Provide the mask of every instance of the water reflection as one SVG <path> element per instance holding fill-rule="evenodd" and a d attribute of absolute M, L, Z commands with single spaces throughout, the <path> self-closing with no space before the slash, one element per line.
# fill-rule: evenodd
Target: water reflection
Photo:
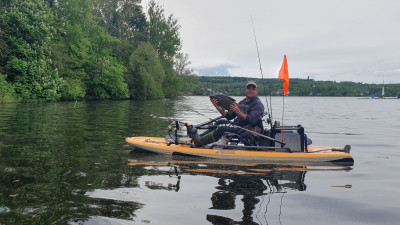
<path fill-rule="evenodd" d="M 292 191 L 306 191 L 307 187 L 305 180 L 306 173 L 312 171 L 349 171 L 352 167 L 330 164 L 319 165 L 317 164 L 300 164 L 296 163 L 274 164 L 255 162 L 241 162 L 235 163 L 202 158 L 190 158 L 179 156 L 168 157 L 151 154 L 147 156 L 142 155 L 138 157 L 132 154 L 128 164 L 137 170 L 139 168 L 147 170 L 148 174 L 140 178 L 142 179 L 143 188 L 150 190 L 164 190 L 178 192 L 182 189 L 188 188 L 183 183 L 192 176 L 200 176 L 200 180 L 206 180 L 201 177 L 211 177 L 215 178 L 212 183 L 207 183 L 207 187 L 211 193 L 207 198 L 209 207 L 204 213 L 204 219 L 213 224 L 267 224 L 273 220 L 279 220 L 282 213 L 282 199 L 285 193 Z M 166 179 L 161 174 L 168 175 L 170 179 Z M 101 196 L 105 194 L 104 192 L 93 196 Z M 205 199 L 196 199 L 200 201 L 205 201 Z M 238 211 L 242 216 L 238 218 Z M 192 188 L 192 184 L 186 184 Z M 233 210 L 236 213 L 228 213 Z M 130 190 L 131 194 L 136 191 Z M 275 199 L 273 204 L 270 200 Z M 275 197 L 279 195 L 278 201 Z M 165 208 L 173 213 L 171 209 Z M 279 212 L 275 211 L 279 208 Z"/>
<path fill-rule="evenodd" d="M 128 136 L 140 135 L 163 135 L 168 128 L 169 121 L 149 117 L 148 110 L 168 117 L 173 115 L 171 100 L 156 100 L 154 101 L 124 101 L 78 102 L 75 106 L 74 102 L 22 104 L 6 104 L 0 106 L 0 224 L 65 224 L 69 221 L 89 221 L 89 218 L 99 220 L 103 218 L 113 218 L 126 219 L 132 217 L 132 212 L 141 207 L 141 204 L 105 199 L 94 199 L 85 197 L 85 193 L 94 189 L 116 188 L 122 185 L 132 186 L 136 179 L 126 180 L 126 153 L 131 150 L 124 151 L 124 138 Z M 146 112 L 140 110 L 136 108 L 144 108 Z"/>
<path fill-rule="evenodd" d="M 299 207 L 289 209 L 287 194 L 291 192 L 303 193 L 311 188 L 304 178 L 315 171 L 326 173 L 333 170 L 345 171 L 351 168 L 339 165 L 267 164 L 240 162 L 233 164 L 229 162 L 177 157 L 171 157 L 135 151 L 125 145 L 124 138 L 130 136 L 164 136 L 168 129 L 171 117 L 177 117 L 184 121 L 196 123 L 204 121 L 206 117 L 213 118 L 217 112 L 210 112 L 209 105 L 204 104 L 204 98 L 193 97 L 178 100 L 136 101 L 77 102 L 21 104 L 8 104 L 0 106 L 0 224 L 211 224 L 277 224 L 281 215 L 286 211 L 297 212 Z M 317 181 L 323 184 L 325 176 Z M 193 109 L 199 112 L 194 114 Z"/>

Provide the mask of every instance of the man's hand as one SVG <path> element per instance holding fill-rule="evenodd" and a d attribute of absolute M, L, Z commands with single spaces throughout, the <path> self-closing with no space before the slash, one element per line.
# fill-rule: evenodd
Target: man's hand
<path fill-rule="evenodd" d="M 241 112 L 240 108 L 236 103 L 235 105 L 234 103 L 230 105 L 230 111 L 234 112 L 235 114 L 243 120 L 246 120 L 247 116 L 247 114 Z"/>
<path fill-rule="evenodd" d="M 226 116 L 227 112 L 224 110 L 219 106 L 218 105 L 218 101 L 215 97 L 214 99 L 210 99 L 210 100 L 214 106 L 220 113 L 222 116 Z"/>
<path fill-rule="evenodd" d="M 214 107 L 218 109 L 219 108 L 218 104 L 218 100 L 215 98 L 214 99 L 210 99 L 210 100 L 214 106 Z"/>
<path fill-rule="evenodd" d="M 232 103 L 230 106 L 230 111 L 234 112 L 236 115 L 239 115 L 240 111 L 241 113 L 239 106 L 236 104 Z"/>

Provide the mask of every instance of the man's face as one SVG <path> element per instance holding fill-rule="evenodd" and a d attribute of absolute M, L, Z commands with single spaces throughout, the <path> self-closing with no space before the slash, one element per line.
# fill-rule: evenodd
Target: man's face
<path fill-rule="evenodd" d="M 244 89 L 244 90 L 246 97 L 251 98 L 252 98 L 258 95 L 258 90 L 255 86 L 251 85 L 249 85 L 249 86 Z"/>

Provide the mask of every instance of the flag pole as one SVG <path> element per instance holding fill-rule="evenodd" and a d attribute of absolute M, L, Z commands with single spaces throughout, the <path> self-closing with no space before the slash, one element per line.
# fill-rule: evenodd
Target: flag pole
<path fill-rule="evenodd" d="M 284 96 L 285 96 L 283 93 L 283 98 L 281 99 L 283 99 L 282 114 L 282 123 L 281 128 L 282 142 L 285 142 L 283 136 L 284 138 L 283 133 L 284 119 Z"/>

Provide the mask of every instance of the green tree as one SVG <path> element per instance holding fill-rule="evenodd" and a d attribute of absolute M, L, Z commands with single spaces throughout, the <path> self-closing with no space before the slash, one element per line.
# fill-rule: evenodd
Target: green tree
<path fill-rule="evenodd" d="M 0 29 L 0 73 L 4 73 L 6 72 L 6 68 L 5 68 L 7 61 L 7 59 L 11 56 L 9 55 L 11 50 L 8 45 L 6 40 L 5 39 L 5 33 L 3 29 Z M 5 17 L 5 12 L 4 8 L 3 8 L 0 3 L 0 19 L 2 19 L 4 15 Z"/>
<path fill-rule="evenodd" d="M 147 41 L 146 26 L 146 18 L 141 5 L 140 4 L 141 0 L 92 0 L 93 8 L 93 14 L 98 17 L 102 18 L 102 25 L 111 36 L 127 40 L 134 44 L 140 41 Z"/>
<path fill-rule="evenodd" d="M 104 56 L 96 59 L 91 62 L 90 69 L 91 70 L 90 75 L 91 79 L 89 83 L 89 93 L 93 96 L 99 97 L 103 99 L 110 99 L 108 98 L 116 99 L 127 98 L 129 97 L 127 84 L 125 83 L 123 75 L 126 69 L 123 65 L 117 62 L 115 58 L 108 56 Z"/>
<path fill-rule="evenodd" d="M 120 42 L 118 39 L 112 37 L 104 31 L 105 30 L 93 23 L 88 29 L 89 37 L 92 42 L 89 54 L 91 55 L 90 60 L 86 68 L 86 71 L 89 76 L 89 80 L 87 84 L 88 90 L 88 94 L 92 96 L 103 98 L 123 99 L 129 97 L 128 87 L 124 79 L 124 72 L 126 71 L 126 67 L 122 63 L 118 62 L 116 57 L 113 56 L 111 46 Z"/>
<path fill-rule="evenodd" d="M 90 42 L 79 25 L 72 25 L 67 23 L 65 27 L 65 32 L 62 36 L 60 35 L 54 40 L 52 45 L 53 55 L 52 55 L 54 64 L 58 71 L 60 76 L 65 80 L 66 84 L 61 91 L 61 99 L 66 100 L 72 100 L 85 97 L 86 89 L 85 81 L 88 81 L 88 76 L 85 70 L 85 67 L 89 61 L 90 57 L 89 54 Z"/>
<path fill-rule="evenodd" d="M 121 43 L 121 41 L 110 36 L 99 24 L 101 20 L 92 15 L 90 2 L 86 1 L 72 0 L 60 0 L 53 4 L 53 10 L 57 16 L 58 28 L 58 36 L 53 45 L 53 48 L 58 50 L 54 56 L 56 65 L 67 84 L 63 90 L 63 99 L 69 100 L 87 96 L 105 99 L 111 98 L 114 99 L 128 98 L 128 88 L 123 75 L 126 70 L 125 66 L 120 62 L 113 52 L 113 48 Z"/>
<path fill-rule="evenodd" d="M 46 100 L 57 100 L 60 96 L 60 92 L 63 82 L 59 77 L 57 72 L 54 68 L 50 56 L 49 44 L 54 34 L 54 29 L 52 26 L 54 20 L 52 14 L 43 1 L 37 0 L 26 1 L 22 0 L 3 0 L 0 15 L 0 30 L 3 31 L 1 44 L 6 45 L 9 52 L 4 55 L 2 54 L 3 62 L 8 81 L 14 84 L 16 93 L 20 95 L 24 101 L 37 99 Z"/>
<path fill-rule="evenodd" d="M 89 77 L 85 69 L 90 60 L 90 55 L 89 51 L 92 43 L 84 26 L 89 21 L 93 20 L 90 10 L 90 6 L 86 1 L 72 0 L 60 0 L 55 3 L 49 3 L 56 18 L 57 33 L 51 44 L 53 54 L 52 56 L 54 64 L 57 69 L 59 74 L 66 82 L 66 84 L 61 91 L 61 99 L 66 100 L 73 100 L 79 98 L 83 98 L 86 94 L 86 82 L 88 81 Z"/>
<path fill-rule="evenodd" d="M 165 71 L 165 78 L 162 85 L 162 89 L 165 95 L 165 97 L 170 98 L 174 98 L 181 95 L 182 94 L 182 90 L 184 85 L 182 77 L 180 77 L 176 75 L 174 70 L 173 69 L 173 62 L 171 61 L 162 61 L 163 66 Z"/>
<path fill-rule="evenodd" d="M 172 14 L 167 17 L 166 18 L 164 9 L 153 0 L 149 2 L 148 16 L 149 18 L 148 26 L 149 32 L 149 40 L 152 45 L 156 50 L 158 54 L 162 60 L 171 61 L 176 54 L 181 48 L 181 41 L 179 31 L 180 27 L 176 18 L 174 18 Z"/>
<path fill-rule="evenodd" d="M 160 98 L 164 96 L 162 88 L 163 80 L 164 82 L 165 73 L 158 56 L 154 48 L 148 43 L 142 43 L 139 44 L 136 50 L 132 54 L 129 61 L 128 71 L 125 76 L 129 87 L 129 92 L 131 97 L 137 99 L 155 99 Z"/>
<path fill-rule="evenodd" d="M 191 75 L 195 75 L 194 71 L 193 70 L 188 68 L 188 67 L 191 63 L 189 60 L 189 55 L 181 52 L 179 52 L 175 55 L 174 60 L 174 70 L 176 75 L 180 76 L 187 75 L 187 76 Z"/>
<path fill-rule="evenodd" d="M 16 101 L 14 88 L 11 84 L 6 81 L 6 78 L 7 76 L 0 73 L 0 103 L 5 103 L 14 102 Z"/>
<path fill-rule="evenodd" d="M 189 60 L 189 55 L 182 52 L 179 52 L 175 55 L 174 60 L 174 71 L 177 76 L 182 84 L 181 94 L 180 92 L 178 95 L 182 94 L 187 95 L 191 95 L 194 91 L 195 89 L 194 82 L 198 81 L 198 78 L 193 70 L 188 68 L 188 67 L 191 63 Z"/>
<path fill-rule="evenodd" d="M 165 97 L 172 98 L 181 95 L 184 85 L 184 81 L 182 77 L 177 76 L 176 71 L 174 68 L 174 58 L 181 49 L 181 41 L 179 31 L 180 27 L 176 18 L 174 18 L 172 14 L 167 17 L 163 8 L 153 0 L 149 1 L 148 17 L 149 41 L 157 52 L 165 72 L 165 78 L 162 86 Z M 184 55 L 179 55 L 179 60 L 184 60 Z M 182 69 L 177 67 L 182 65 L 177 65 L 176 69 Z M 184 73 L 184 70 L 180 71 Z"/>

